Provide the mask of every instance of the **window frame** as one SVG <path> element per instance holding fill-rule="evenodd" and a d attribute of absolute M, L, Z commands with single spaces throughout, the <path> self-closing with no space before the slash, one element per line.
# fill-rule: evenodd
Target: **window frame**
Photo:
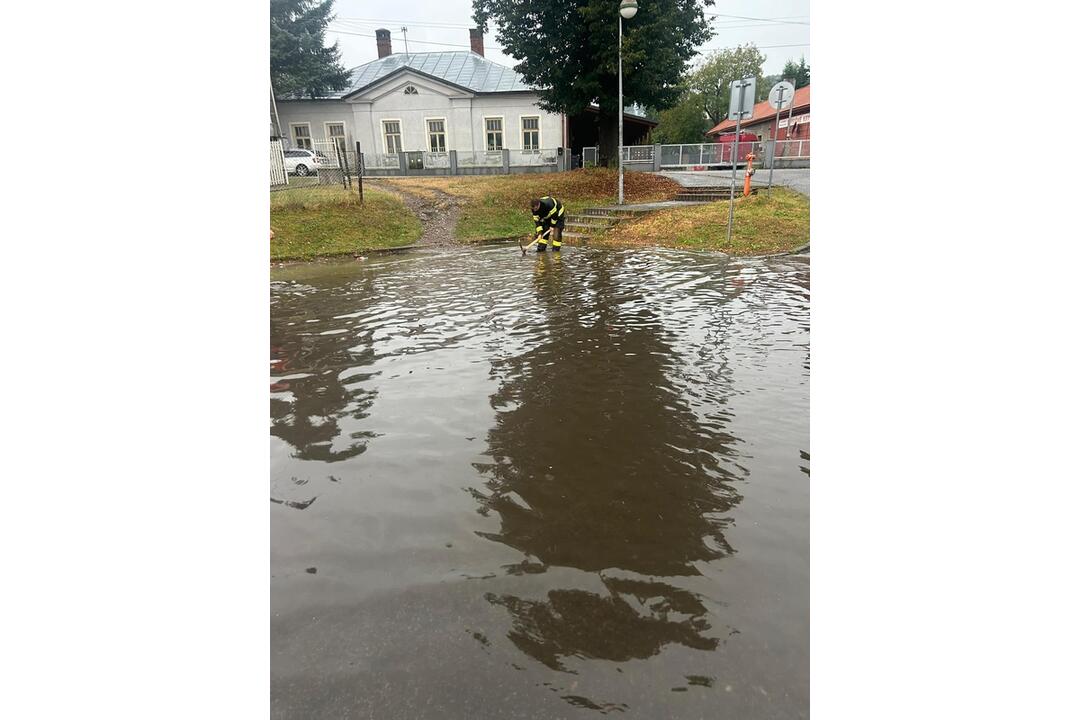
<path fill-rule="evenodd" d="M 506 148 L 505 141 L 505 117 L 501 115 L 499 116 L 483 116 L 484 130 L 484 143 L 485 151 L 490 153 L 499 152 Z M 488 147 L 488 140 L 487 136 L 489 132 L 498 132 L 499 136 L 499 147 L 494 149 Z M 487 121 L 495 119 L 499 120 L 499 131 L 488 131 Z"/>
<path fill-rule="evenodd" d="M 382 131 L 381 135 L 384 149 L 384 155 L 398 154 L 404 152 L 404 144 L 403 123 L 400 118 L 381 118 L 380 123 Z M 389 147 L 388 138 L 389 133 L 387 132 L 386 125 L 389 122 L 397 123 L 398 129 L 397 135 L 399 148 L 396 153 L 390 151 Z"/>
<path fill-rule="evenodd" d="M 327 141 L 333 141 L 339 137 L 342 141 L 340 146 L 343 151 L 348 150 L 347 129 L 344 121 L 328 121 L 324 123 L 324 136 Z M 330 126 L 340 126 L 343 134 L 335 136 L 330 134 Z"/>
<path fill-rule="evenodd" d="M 446 117 L 425 117 L 424 119 L 427 142 L 426 144 L 428 151 L 434 154 L 441 155 L 447 154 L 449 149 L 448 136 L 448 122 Z M 433 134 L 441 134 L 443 139 L 443 150 L 435 150 L 431 149 L 431 139 Z M 429 123 L 433 121 L 441 121 L 443 124 L 443 130 L 439 133 L 432 133 Z"/>
<path fill-rule="evenodd" d="M 529 152 L 535 152 L 539 153 L 542 147 L 542 140 L 541 119 L 541 115 L 527 115 L 519 117 L 519 122 L 521 145 L 522 151 Z M 525 136 L 526 132 L 536 132 L 536 143 L 535 147 L 529 148 L 526 147 Z M 535 130 L 529 129 L 527 131 L 524 125 L 525 120 L 531 120 L 534 119 L 538 122 Z"/>
<path fill-rule="evenodd" d="M 314 150 L 313 139 L 311 133 L 311 122 L 303 122 L 301 123 L 290 123 L 290 136 L 295 149 L 299 149 Z M 296 129 L 302 127 L 307 128 L 307 133 L 306 137 L 301 137 L 296 134 Z M 300 144 L 302 139 L 309 144 L 306 146 Z"/>

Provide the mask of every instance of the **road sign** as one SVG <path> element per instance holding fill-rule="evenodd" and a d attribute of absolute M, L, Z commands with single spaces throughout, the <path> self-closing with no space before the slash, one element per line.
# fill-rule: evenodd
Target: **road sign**
<path fill-rule="evenodd" d="M 730 90 L 729 119 L 733 120 L 748 119 L 752 116 L 755 103 L 756 79 L 752 77 L 731 81 Z M 740 93 L 740 88 L 746 89 Z"/>
<path fill-rule="evenodd" d="M 771 89 L 768 97 L 768 101 L 771 107 L 776 110 L 781 110 L 790 106 L 794 95 L 795 89 L 793 84 L 787 81 L 780 81 L 774 85 Z"/>

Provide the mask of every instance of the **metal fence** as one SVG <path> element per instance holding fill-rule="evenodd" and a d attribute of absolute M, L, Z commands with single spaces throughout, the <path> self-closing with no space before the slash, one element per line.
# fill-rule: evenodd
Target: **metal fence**
<path fill-rule="evenodd" d="M 647 165 L 654 165 L 655 145 L 642 145 L 640 146 L 622 146 L 622 157 L 624 166 L 636 164 Z"/>
<path fill-rule="evenodd" d="M 696 170 L 712 170 L 732 167 L 733 159 L 739 167 L 745 165 L 748 155 L 753 154 L 757 167 L 769 167 L 773 162 L 773 143 L 769 141 L 739 142 L 737 152 L 734 143 L 715 143 L 622 146 L 621 150 L 623 166 L 630 169 L 659 171 L 683 169 Z M 808 164 L 810 157 L 810 140 L 805 140 L 777 141 L 775 148 L 775 160 L 780 163 L 795 161 Z"/>
<path fill-rule="evenodd" d="M 595 147 L 584 147 L 582 151 L 582 167 L 596 167 L 598 164 L 598 147 L 594 146 Z"/>
<path fill-rule="evenodd" d="M 794 140 L 776 141 L 775 157 L 778 159 L 791 159 L 810 160 L 810 140 Z"/>
<path fill-rule="evenodd" d="M 706 143 L 702 144 L 660 145 L 660 169 L 731 166 L 736 150 L 733 143 Z M 763 158 L 763 143 L 739 143 L 737 163 L 744 164 L 747 156 L 752 153 L 759 159 Z"/>

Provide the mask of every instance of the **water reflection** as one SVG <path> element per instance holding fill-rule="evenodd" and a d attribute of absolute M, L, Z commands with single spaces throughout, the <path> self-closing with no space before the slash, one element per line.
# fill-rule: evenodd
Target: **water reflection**
<path fill-rule="evenodd" d="M 506 595 L 486 594 L 487 601 L 507 608 L 513 619 L 513 628 L 507 636 L 519 649 L 553 670 L 567 671 L 559 658 L 574 657 L 609 660 L 619 662 L 656 655 L 665 644 L 676 643 L 699 650 L 715 650 L 720 640 L 702 635 L 711 628 L 705 618 L 707 610 L 696 595 L 664 583 L 602 578 L 610 594 L 606 596 L 575 589 L 550 591 L 547 602 L 537 602 Z"/>
<path fill-rule="evenodd" d="M 340 308 L 342 294 L 361 298 L 374 296 L 370 278 L 364 278 L 336 292 L 300 286 L 276 293 L 274 310 L 271 314 L 271 433 L 294 448 L 294 458 L 334 463 L 354 457 L 364 452 L 373 433 L 355 428 L 355 422 L 365 419 L 377 393 L 364 384 L 373 376 L 362 371 L 375 360 L 371 330 L 359 330 L 340 320 L 327 327 L 331 318 L 317 311 L 323 305 Z M 313 302 L 312 297 L 321 298 L 321 303 Z M 342 429 L 348 422 L 354 429 Z M 308 325 L 310 330 L 298 331 Z"/>
<path fill-rule="evenodd" d="M 724 458 L 732 456 L 733 438 L 714 425 L 704 428 L 668 376 L 680 361 L 649 298 L 637 289 L 627 289 L 615 279 L 621 255 L 578 253 L 573 274 L 566 272 L 560 257 L 537 259 L 534 280 L 536 322 L 545 325 L 546 337 L 526 353 L 493 363 L 492 375 L 501 381 L 490 402 L 498 412 L 486 441 L 491 462 L 476 466 L 484 478 L 483 488 L 472 488 L 482 514 L 498 514 L 499 531 L 478 534 L 521 551 L 527 558 L 513 573 L 540 572 L 547 566 L 564 566 L 590 572 L 618 569 L 642 576 L 688 576 L 700 574 L 694 563 L 718 559 L 734 552 L 724 535 L 728 512 L 741 498 Z M 508 637 L 520 649 L 552 669 L 563 669 L 558 657 L 569 655 L 621 660 L 649 657 L 669 642 L 700 650 L 715 650 L 705 607 L 693 593 L 661 581 L 602 578 L 607 595 L 576 589 L 551 591 L 545 603 L 494 594 L 488 600 L 509 610 L 514 628 Z"/>

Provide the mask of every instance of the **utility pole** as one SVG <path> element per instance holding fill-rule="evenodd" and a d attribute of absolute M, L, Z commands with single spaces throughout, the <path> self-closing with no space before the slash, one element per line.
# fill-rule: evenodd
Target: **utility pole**
<path fill-rule="evenodd" d="M 402 25 L 401 30 L 404 36 L 404 41 L 406 53 L 405 53 L 408 60 L 409 54 L 407 40 L 407 27 Z"/>
<path fill-rule="evenodd" d="M 281 131 L 280 124 L 276 102 L 276 99 L 273 87 L 272 78 L 272 74 L 270 84 L 272 107 L 274 123 L 274 132 L 277 137 L 281 137 Z"/>

